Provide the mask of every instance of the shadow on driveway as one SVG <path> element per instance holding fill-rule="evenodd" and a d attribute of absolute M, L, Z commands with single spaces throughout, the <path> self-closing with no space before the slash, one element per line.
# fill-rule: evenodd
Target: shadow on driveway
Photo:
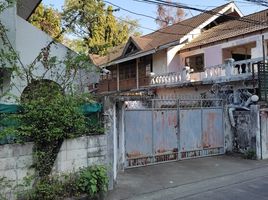
<path fill-rule="evenodd" d="M 187 195 L 194 195 L 195 193 L 207 191 L 214 189 L 241 182 L 246 181 L 255 177 L 267 175 L 268 177 L 268 161 L 262 161 L 246 160 L 238 157 L 226 156 L 218 156 L 214 157 L 211 157 L 189 160 L 168 163 L 138 168 L 128 169 L 119 174 L 116 186 L 114 190 L 109 192 L 105 200 L 118 200 L 129 199 L 133 200 L 148 199 L 175 199 L 181 197 L 187 197 Z"/>

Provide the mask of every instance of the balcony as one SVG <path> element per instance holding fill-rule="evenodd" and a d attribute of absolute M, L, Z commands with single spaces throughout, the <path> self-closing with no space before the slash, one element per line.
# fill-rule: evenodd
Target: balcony
<path fill-rule="evenodd" d="M 257 73 L 258 69 L 257 63 L 262 62 L 264 58 L 255 58 L 257 59 L 252 59 L 234 62 L 230 59 L 226 60 L 226 63 L 224 64 L 205 68 L 204 72 L 196 73 L 191 73 L 189 69 L 185 69 L 184 71 L 180 72 L 174 72 L 162 74 L 151 76 L 150 82 L 150 86 L 176 85 L 184 84 L 188 83 L 197 82 L 225 82 L 243 80 L 247 79 L 253 76 L 253 74 Z"/>

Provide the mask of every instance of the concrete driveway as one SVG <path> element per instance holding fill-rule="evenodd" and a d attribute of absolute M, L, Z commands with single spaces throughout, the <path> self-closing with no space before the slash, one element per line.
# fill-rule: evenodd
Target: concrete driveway
<path fill-rule="evenodd" d="M 210 157 L 191 160 L 187 160 L 151 166 L 126 170 L 120 174 L 119 173 L 118 182 L 114 190 L 109 192 L 105 200 L 178 200 L 182 199 L 191 200 L 196 199 L 201 200 L 214 199 L 243 200 L 268 199 L 268 161 L 260 161 L 246 160 L 238 157 L 224 156 L 219 156 L 215 157 Z"/>

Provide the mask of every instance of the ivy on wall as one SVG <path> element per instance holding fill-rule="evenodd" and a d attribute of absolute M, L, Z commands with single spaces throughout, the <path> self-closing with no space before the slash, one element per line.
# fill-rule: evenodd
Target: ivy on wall
<path fill-rule="evenodd" d="M 17 142 L 22 142 L 28 139 L 34 142 L 33 166 L 36 172 L 34 185 L 38 192 L 38 187 L 50 180 L 50 175 L 53 165 L 63 141 L 68 138 L 72 138 L 88 134 L 92 130 L 88 130 L 86 117 L 81 110 L 81 105 L 93 102 L 94 98 L 90 95 L 81 94 L 79 88 L 76 88 L 74 83 L 77 83 L 77 76 L 80 70 L 90 71 L 92 67 L 86 55 L 76 54 L 69 51 L 64 59 L 60 59 L 56 56 L 52 55 L 51 50 L 53 45 L 57 46 L 56 42 L 53 40 L 43 47 L 35 58 L 30 64 L 26 65 L 22 62 L 19 55 L 8 38 L 8 31 L 0 19 L 0 71 L 7 68 L 12 72 L 12 77 L 17 77 L 26 82 L 28 86 L 24 90 L 21 97 L 17 99 L 21 106 L 21 112 L 6 116 L 8 120 L 17 122 L 16 125 L 8 127 L 0 132 L 0 136 L 13 135 L 18 138 Z M 105 178 L 102 178 L 102 186 L 98 186 L 99 182 L 90 182 L 89 188 L 85 188 L 89 194 L 94 194 L 99 191 L 99 188 L 107 185 Z M 96 171 L 80 173 L 80 177 L 88 178 L 92 172 L 101 177 L 105 177 L 102 169 Z M 13 5 L 14 1 L 6 1 L 0 3 L 0 14 L 6 9 Z M 19 89 L 16 82 L 12 82 L 11 87 Z M 8 91 L 1 94 L 0 98 L 8 95 Z M 48 74 L 56 81 L 47 80 Z M 80 180 L 80 186 L 87 184 Z M 42 73 L 34 73 L 40 68 Z M 92 186 L 97 184 L 96 189 Z"/>

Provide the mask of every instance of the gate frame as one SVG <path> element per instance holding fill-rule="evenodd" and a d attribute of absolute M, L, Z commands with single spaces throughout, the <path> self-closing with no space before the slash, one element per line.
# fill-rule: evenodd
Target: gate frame
<path fill-rule="evenodd" d="M 125 143 L 124 152 L 125 158 L 124 167 L 125 169 L 132 168 L 147 166 L 152 165 L 164 163 L 178 161 L 180 160 L 191 159 L 210 156 L 221 155 L 225 153 L 224 140 L 225 133 L 224 126 L 224 99 L 150 99 L 151 103 L 151 107 L 146 108 L 128 109 L 124 109 L 124 113 L 131 111 L 137 111 L 146 110 L 151 111 L 152 121 L 152 155 L 136 157 L 132 158 L 127 158 L 126 145 L 126 135 L 124 138 L 124 145 Z M 200 150 L 197 151 L 210 151 L 213 153 L 208 153 L 204 156 L 203 152 L 201 156 L 196 156 L 182 157 L 182 153 L 190 153 L 198 150 L 183 152 L 181 150 L 181 125 L 180 114 L 183 109 L 179 104 L 184 101 L 189 101 L 200 102 L 201 107 L 194 107 L 194 109 L 201 109 L 201 129 L 203 135 L 203 111 L 204 107 L 203 105 L 204 101 L 219 102 L 221 106 L 209 107 L 207 108 L 214 108 L 222 110 L 222 114 L 221 119 L 222 119 L 223 141 L 222 147 L 209 148 Z M 169 153 L 157 154 L 154 152 L 154 129 L 155 131 L 154 122 L 154 110 L 176 110 L 177 116 L 177 126 L 176 130 L 177 140 L 177 146 L 178 152 Z M 156 101 L 171 101 L 175 102 L 176 108 L 156 108 Z M 139 164 L 131 166 L 126 165 L 132 161 Z M 127 131 L 126 128 L 125 115 L 124 118 L 124 135 Z M 163 159 L 163 161 L 156 161 L 158 157 L 162 157 L 167 158 L 167 160 Z M 170 154 L 177 159 L 169 159 Z M 216 153 L 213 151 L 218 148 L 218 153 Z M 193 109 L 192 107 L 187 109 Z M 138 165 L 142 162 L 143 164 Z M 222 149 L 222 151 L 219 150 Z M 141 162 L 138 161 L 141 160 Z"/>

